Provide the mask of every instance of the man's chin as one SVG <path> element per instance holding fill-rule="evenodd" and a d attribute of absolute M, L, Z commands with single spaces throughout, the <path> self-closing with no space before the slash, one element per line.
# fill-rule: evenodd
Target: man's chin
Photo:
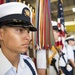
<path fill-rule="evenodd" d="M 27 49 L 21 50 L 21 52 L 22 54 L 27 52 L 28 51 L 28 47 Z"/>

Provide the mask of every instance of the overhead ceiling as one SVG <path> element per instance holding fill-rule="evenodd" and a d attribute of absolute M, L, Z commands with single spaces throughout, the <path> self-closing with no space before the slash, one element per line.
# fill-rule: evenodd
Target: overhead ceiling
<path fill-rule="evenodd" d="M 75 12 L 72 11 L 72 8 L 75 7 L 75 0 L 63 0 L 63 4 L 64 14 L 65 21 L 74 21 L 75 17 Z M 50 0 L 51 8 L 51 16 L 52 20 L 57 20 L 57 12 L 58 6 L 58 2 L 57 1 L 59 0 Z M 25 1 L 29 3 L 35 8 L 36 6 L 36 0 L 25 0 Z M 24 0 L 23 0 L 23 1 L 24 1 Z"/>
<path fill-rule="evenodd" d="M 64 14 L 65 21 L 74 21 L 75 15 L 75 14 L 72 10 L 73 7 L 75 7 L 75 0 L 63 0 L 63 4 Z M 56 17 L 57 17 L 57 13 L 58 5 L 57 7 L 58 3 L 57 5 L 57 0 L 54 1 L 52 0 L 51 4 L 51 8 L 52 12 L 51 13 Z"/>

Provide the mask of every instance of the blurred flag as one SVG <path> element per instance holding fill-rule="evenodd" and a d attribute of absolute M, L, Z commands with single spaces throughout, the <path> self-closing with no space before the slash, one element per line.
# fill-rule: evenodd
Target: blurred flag
<path fill-rule="evenodd" d="M 36 37 L 37 35 L 36 39 L 37 37 L 36 42 L 37 43 L 35 43 L 37 47 L 38 45 L 41 50 L 43 43 L 43 32 L 42 34 L 43 30 L 43 13 L 44 9 L 43 11 L 44 7 L 44 0 L 37 0 L 36 13 L 36 22 L 37 32 Z"/>
<path fill-rule="evenodd" d="M 0 4 L 3 4 L 4 2 L 4 0 L 0 0 Z"/>
<path fill-rule="evenodd" d="M 18 0 L 0 0 L 0 4 L 11 2 L 16 2 Z"/>
<path fill-rule="evenodd" d="M 65 33 L 66 31 L 64 23 L 64 16 L 63 7 L 62 2 L 63 4 L 62 0 L 58 0 L 58 21 L 57 19 L 58 23 L 59 35 L 57 45 L 59 52 L 59 60 L 64 46 L 65 44 Z M 58 65 L 59 67 L 59 75 L 60 75 L 61 72 L 63 75 L 63 72 L 60 67 L 60 65 Z"/>
<path fill-rule="evenodd" d="M 54 38 L 53 35 L 52 29 L 51 20 L 50 7 L 50 0 L 38 0 L 37 5 L 37 9 L 36 13 L 37 11 L 36 16 L 37 14 L 36 18 L 37 32 L 37 39 L 36 44 L 38 44 L 41 50 L 42 47 L 45 47 L 46 50 L 47 47 L 51 47 L 53 42 L 55 41 L 53 40 L 52 42 L 52 38 Z"/>
<path fill-rule="evenodd" d="M 53 55 L 50 57 L 48 54 L 49 54 L 48 51 L 46 51 L 47 55 L 48 63 L 47 65 L 50 65 L 50 61 L 54 56 L 56 53 L 55 48 L 52 46 L 55 46 L 55 42 L 53 32 L 51 20 L 51 16 L 50 7 L 50 0 L 37 0 L 37 6 L 36 11 L 37 9 L 36 13 L 37 17 L 36 15 L 36 20 L 37 34 L 37 40 L 36 38 L 37 42 L 36 40 L 36 46 L 40 46 L 38 48 L 40 49 L 45 48 L 45 50 L 50 49 L 48 50 L 53 49 L 55 49 L 52 51 L 54 51 Z"/>
<path fill-rule="evenodd" d="M 6 0 L 6 3 L 11 2 L 16 2 L 16 0 Z"/>
<path fill-rule="evenodd" d="M 37 34 L 36 32 L 35 39 L 37 41 L 34 41 L 35 47 L 37 50 L 37 45 L 39 45 L 39 0 L 37 0 L 36 3 L 36 25 L 35 23 L 37 30 Z"/>
<path fill-rule="evenodd" d="M 64 18 L 64 14 L 63 10 L 62 1 L 60 0 L 58 0 L 58 23 L 59 35 L 59 40 L 57 44 L 58 47 L 61 51 L 64 45 L 65 35 L 65 31 Z"/>

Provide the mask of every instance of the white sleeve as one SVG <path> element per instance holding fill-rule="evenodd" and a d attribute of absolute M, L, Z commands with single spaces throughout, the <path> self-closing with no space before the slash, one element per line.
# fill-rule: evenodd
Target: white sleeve
<path fill-rule="evenodd" d="M 46 69 L 46 50 L 37 50 L 37 68 L 40 69 Z"/>
<path fill-rule="evenodd" d="M 68 59 L 70 59 L 74 60 L 74 54 L 71 46 L 68 46 L 67 49 Z"/>

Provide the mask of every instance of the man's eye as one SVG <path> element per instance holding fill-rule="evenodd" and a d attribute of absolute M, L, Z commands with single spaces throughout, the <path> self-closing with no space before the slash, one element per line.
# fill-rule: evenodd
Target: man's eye
<path fill-rule="evenodd" d="M 30 33 L 30 30 L 28 28 L 27 32 Z"/>
<path fill-rule="evenodd" d="M 28 33 L 30 32 L 29 28 L 17 28 L 16 31 L 22 33 L 26 32 L 27 33 Z"/>
<path fill-rule="evenodd" d="M 18 32 L 23 32 L 23 29 L 17 29 Z"/>

